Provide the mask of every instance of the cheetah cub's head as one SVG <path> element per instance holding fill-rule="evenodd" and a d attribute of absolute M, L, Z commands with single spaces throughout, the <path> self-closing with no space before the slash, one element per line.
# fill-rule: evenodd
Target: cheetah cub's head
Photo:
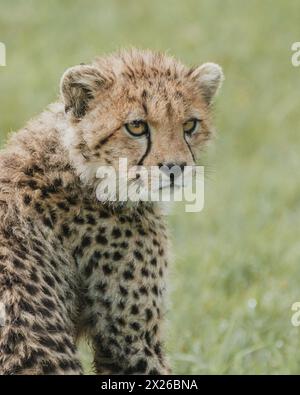
<path fill-rule="evenodd" d="M 142 188 L 154 177 L 153 175 L 146 180 L 141 177 L 140 165 L 149 170 L 155 166 L 165 178 L 159 185 L 159 189 L 176 184 L 176 174 L 172 176 L 168 171 L 173 166 L 181 172 L 187 166 L 195 165 L 202 149 L 212 136 L 212 128 L 210 116 L 211 103 L 223 79 L 222 69 L 215 63 L 205 63 L 198 67 L 190 68 L 169 56 L 149 51 L 130 50 L 109 56 L 96 59 L 92 64 L 75 66 L 65 72 L 61 81 L 61 92 L 65 107 L 68 125 L 64 140 L 72 162 L 82 181 L 97 187 L 99 181 L 97 175 L 98 169 L 104 166 L 111 166 L 119 172 L 120 158 L 127 158 L 128 169 L 134 167 L 134 171 L 129 172 L 129 182 Z"/>

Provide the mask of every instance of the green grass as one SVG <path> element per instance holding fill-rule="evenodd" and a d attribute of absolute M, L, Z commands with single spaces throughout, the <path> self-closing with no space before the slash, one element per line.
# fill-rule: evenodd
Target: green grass
<path fill-rule="evenodd" d="M 2 143 L 7 133 L 22 126 L 27 119 L 40 111 L 57 96 L 59 78 L 66 67 L 84 61 L 88 61 L 96 55 L 130 45 L 165 50 L 191 64 L 212 61 L 220 63 L 224 69 L 226 80 L 216 106 L 216 122 L 219 133 L 215 148 L 209 152 L 205 210 L 198 214 L 186 214 L 179 206 L 170 218 L 176 258 L 172 268 L 170 306 L 168 314 L 167 347 L 175 373 L 227 374 L 300 373 L 300 329 L 291 325 L 291 304 L 300 299 L 300 252 L 299 233 L 300 205 L 299 158 L 300 137 L 299 126 L 299 93 L 300 69 L 291 66 L 291 44 L 299 39 L 299 1 L 267 0 L 234 1 L 214 0 L 200 1 L 182 0 L 57 1 L 2 0 L 0 7 L 0 40 L 7 45 L 7 67 L 0 68 L 0 134 Z M 89 372 L 89 355 L 84 346 L 82 356 Z"/>

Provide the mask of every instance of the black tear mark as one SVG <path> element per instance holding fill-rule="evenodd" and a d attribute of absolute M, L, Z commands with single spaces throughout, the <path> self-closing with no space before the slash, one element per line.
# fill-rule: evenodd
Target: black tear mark
<path fill-rule="evenodd" d="M 184 136 L 183 136 L 186 143 L 192 156 L 194 163 L 196 163 L 195 157 L 193 152 L 187 140 L 186 139 L 185 133 L 184 132 Z"/>
<path fill-rule="evenodd" d="M 138 164 L 139 166 L 142 165 L 145 159 L 149 153 L 151 149 L 152 144 L 150 132 L 147 135 L 147 147 L 145 152 L 141 159 L 139 160 Z"/>

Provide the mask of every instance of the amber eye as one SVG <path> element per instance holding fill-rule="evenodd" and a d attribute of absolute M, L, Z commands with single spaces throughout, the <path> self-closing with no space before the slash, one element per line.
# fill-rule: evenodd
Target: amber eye
<path fill-rule="evenodd" d="M 197 130 L 198 126 L 200 121 L 196 119 L 191 119 L 189 120 L 183 124 L 183 127 L 184 133 L 190 136 Z"/>
<path fill-rule="evenodd" d="M 133 136 L 138 137 L 148 133 L 149 130 L 148 125 L 145 121 L 139 120 L 135 120 L 131 122 L 125 124 L 125 129 L 126 127 L 127 132 Z"/>

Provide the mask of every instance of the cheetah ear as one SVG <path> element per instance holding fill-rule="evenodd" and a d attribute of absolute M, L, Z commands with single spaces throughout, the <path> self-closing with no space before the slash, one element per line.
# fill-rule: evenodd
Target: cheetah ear
<path fill-rule="evenodd" d="M 60 88 L 65 104 L 65 110 L 67 113 L 70 109 L 75 117 L 75 118 L 79 119 L 83 117 L 87 111 L 89 102 L 94 96 L 97 90 L 104 86 L 106 80 L 105 79 L 97 68 L 89 65 L 77 65 L 66 70 L 61 79 Z"/>
<path fill-rule="evenodd" d="M 212 63 L 205 63 L 198 67 L 192 72 L 191 76 L 198 84 L 201 93 L 208 105 L 211 104 L 212 100 L 216 94 L 218 90 L 222 84 L 224 77 L 222 69 L 218 64 Z"/>

